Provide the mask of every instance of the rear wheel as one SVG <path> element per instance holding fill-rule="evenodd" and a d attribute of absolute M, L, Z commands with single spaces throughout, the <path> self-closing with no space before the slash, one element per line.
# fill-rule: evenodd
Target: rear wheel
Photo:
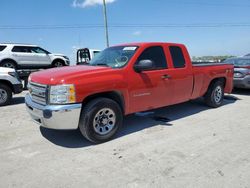
<path fill-rule="evenodd" d="M 221 106 L 223 101 L 224 95 L 224 83 L 221 81 L 217 81 L 215 82 L 210 85 L 206 94 L 204 97 L 205 97 L 205 101 L 208 106 L 215 108 Z"/>
<path fill-rule="evenodd" d="M 2 62 L 1 65 L 3 67 L 16 69 L 17 68 L 15 63 L 11 61 L 5 60 L 7 61 Z"/>
<path fill-rule="evenodd" d="M 79 124 L 79 128 L 83 136 L 89 140 L 90 141 L 95 143 L 99 143 L 107 141 L 111 139 L 122 125 L 123 115 L 120 106 L 114 101 L 110 99 L 106 98 L 98 98 L 93 100 L 86 104 L 82 111 L 80 120 Z"/>
<path fill-rule="evenodd" d="M 0 84 L 0 106 L 4 106 L 9 104 L 12 98 L 12 92 L 11 88 L 6 85 Z"/>

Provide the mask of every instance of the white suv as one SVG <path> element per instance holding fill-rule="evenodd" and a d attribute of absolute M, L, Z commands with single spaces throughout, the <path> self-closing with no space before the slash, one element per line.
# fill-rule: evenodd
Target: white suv
<path fill-rule="evenodd" d="M 68 66 L 70 62 L 68 57 L 63 55 L 64 54 L 53 54 L 45 50 L 38 46 L 34 45 L 20 44 L 16 44 L 0 43 L 0 66 L 5 67 L 17 69 L 26 68 L 30 69 L 31 68 L 42 68 L 55 67 Z"/>

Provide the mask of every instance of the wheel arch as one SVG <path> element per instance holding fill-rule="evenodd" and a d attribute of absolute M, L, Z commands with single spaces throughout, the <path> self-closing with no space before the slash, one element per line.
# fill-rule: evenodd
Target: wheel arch
<path fill-rule="evenodd" d="M 210 86 L 213 85 L 215 82 L 220 81 L 224 84 L 223 85 L 225 89 L 226 82 L 226 78 L 224 77 L 217 77 L 219 78 L 215 78 L 211 80 L 209 85 L 208 88 L 212 87 Z"/>
<path fill-rule="evenodd" d="M 218 81 L 222 81 L 223 83 L 223 88 L 225 88 L 226 84 L 226 78 L 224 77 L 219 77 L 212 79 L 209 84 L 207 88 L 205 93 L 203 94 L 206 95 L 209 90 L 213 85 L 214 83 Z"/>
<path fill-rule="evenodd" d="M 58 61 L 62 62 L 65 67 L 65 63 L 66 64 L 64 60 L 60 58 L 56 58 L 52 61 L 51 65 L 54 65 L 55 62 Z"/>
<path fill-rule="evenodd" d="M 117 91 L 106 91 L 108 92 L 103 92 L 90 95 L 85 98 L 82 102 L 83 106 L 85 105 L 92 100 L 98 98 L 102 97 L 103 98 L 107 98 L 115 101 L 116 102 L 117 102 L 121 109 L 123 114 L 125 113 L 125 103 L 124 98 L 121 92 Z"/>
<path fill-rule="evenodd" d="M 11 82 L 7 80 L 4 80 L 0 79 L 0 84 L 2 84 L 8 86 L 12 91 L 13 93 L 14 91 L 14 90 L 13 86 Z"/>

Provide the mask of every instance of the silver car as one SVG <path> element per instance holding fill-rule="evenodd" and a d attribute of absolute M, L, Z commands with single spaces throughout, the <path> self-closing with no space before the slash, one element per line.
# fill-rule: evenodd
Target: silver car
<path fill-rule="evenodd" d="M 234 87 L 237 88 L 243 88 L 250 89 L 250 57 L 248 56 L 244 56 L 246 57 L 231 58 L 224 61 L 226 63 L 230 63 L 234 64 Z"/>
<path fill-rule="evenodd" d="M 1 67 L 5 67 L 17 69 L 26 68 L 30 69 L 31 68 L 43 68 L 56 67 L 67 66 L 71 63 L 70 62 L 68 57 L 62 54 L 53 54 L 45 50 L 38 46 L 34 45 L 22 44 L 4 43 L 0 43 L 0 65 Z"/>

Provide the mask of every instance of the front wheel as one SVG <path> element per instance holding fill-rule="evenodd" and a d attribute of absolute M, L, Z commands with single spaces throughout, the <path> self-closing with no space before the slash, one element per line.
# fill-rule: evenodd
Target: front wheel
<path fill-rule="evenodd" d="M 55 61 L 52 65 L 54 67 L 63 67 L 64 66 L 64 62 L 57 60 L 59 61 Z"/>
<path fill-rule="evenodd" d="M 212 83 L 209 87 L 207 92 L 204 97 L 205 97 L 205 101 L 208 106 L 215 108 L 221 106 L 224 98 L 224 83 L 221 81 L 215 81 L 217 82 Z"/>
<path fill-rule="evenodd" d="M 12 98 L 12 92 L 11 88 L 6 85 L 0 84 L 0 106 L 4 106 L 9 104 Z"/>
<path fill-rule="evenodd" d="M 86 104 L 86 106 L 82 109 L 81 116 L 79 124 L 79 128 L 83 136 L 92 142 L 97 143 L 105 142 L 111 139 L 122 125 L 123 117 L 123 115 L 120 106 L 114 101 L 110 99 L 106 98 L 98 98 L 93 100 Z"/>

